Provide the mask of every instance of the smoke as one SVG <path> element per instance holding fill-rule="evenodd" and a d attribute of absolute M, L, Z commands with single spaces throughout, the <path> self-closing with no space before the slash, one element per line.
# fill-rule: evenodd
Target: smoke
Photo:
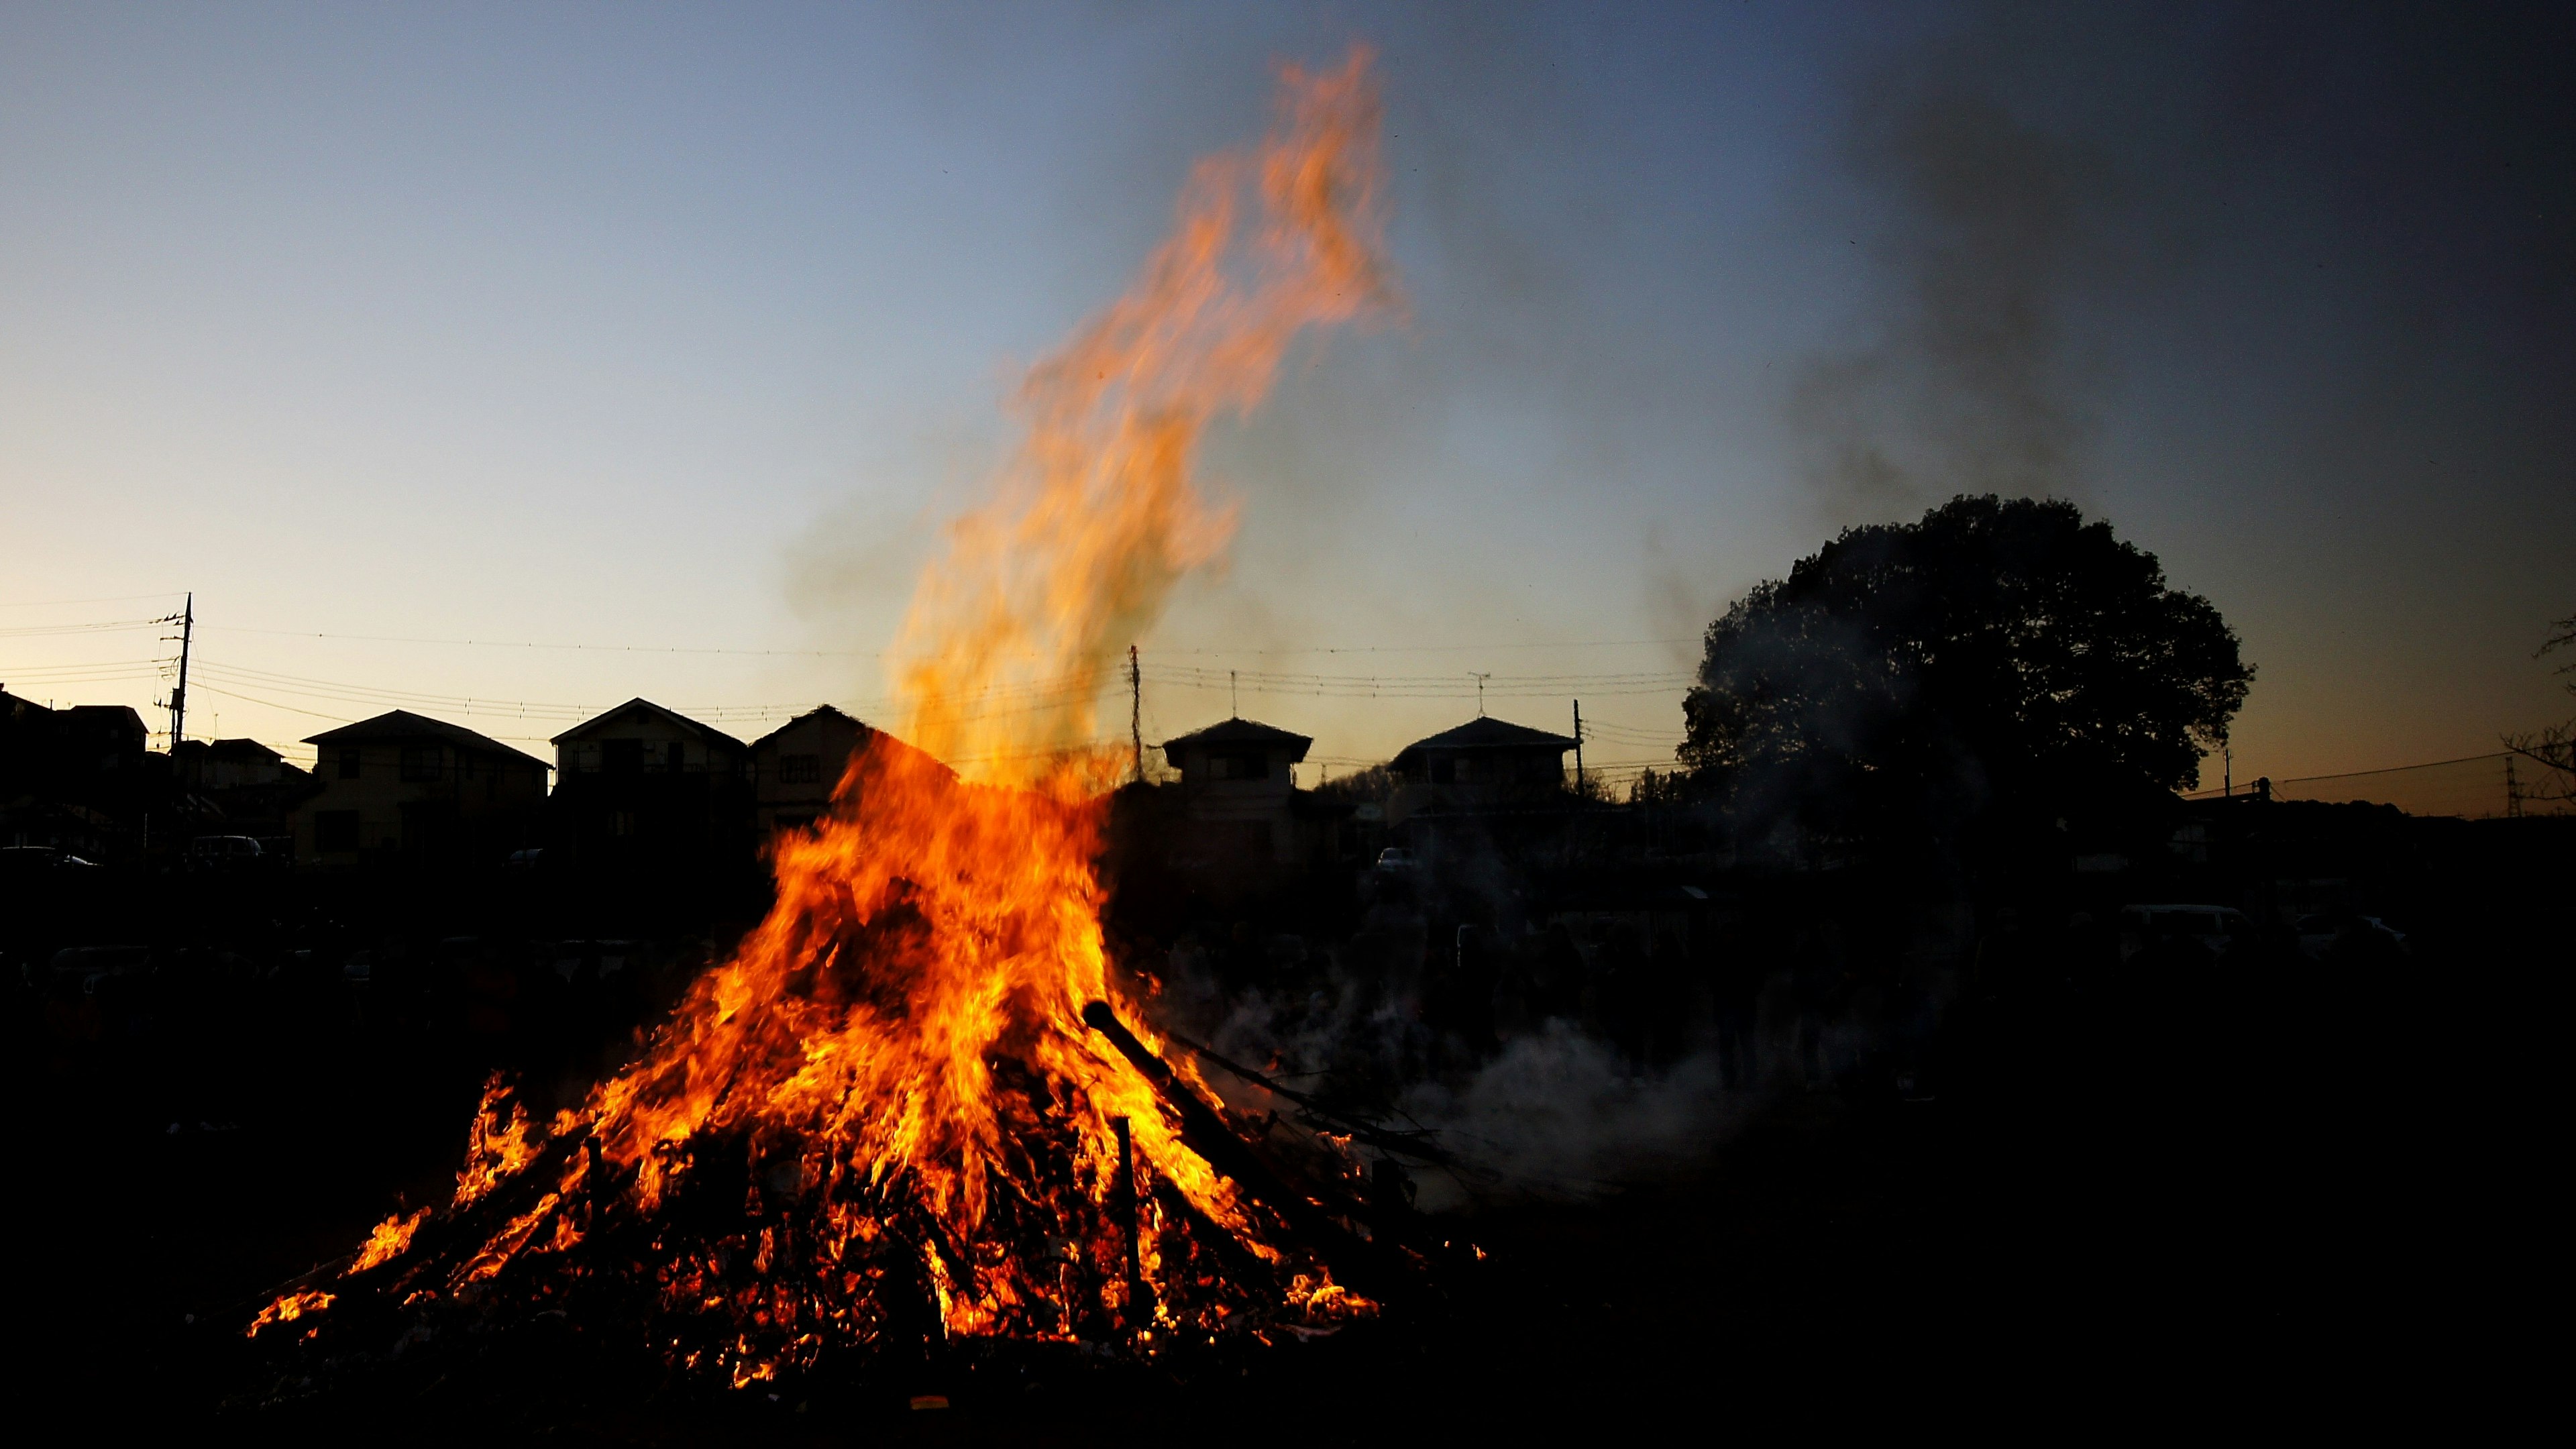
<path fill-rule="evenodd" d="M 1868 202 L 1859 222 L 1884 289 L 1866 342 L 1855 350 L 1814 360 L 1794 384 L 1786 408 L 1805 474 L 1828 510 L 1845 522 L 1875 521 L 1960 491 L 2062 497 L 2076 489 L 2086 424 L 2065 356 L 2066 309 L 2094 232 L 2089 223 L 2108 174 L 2096 154 L 2018 115 L 1999 98 L 1985 68 L 1952 47 L 1936 47 L 1932 58 L 1870 70 L 1850 114 L 1845 157 Z"/>
<path fill-rule="evenodd" d="M 1426 1177 L 1419 1206 L 1429 1211 L 1460 1205 L 1483 1191 L 1559 1198 L 1587 1196 L 1685 1165 L 1730 1134 L 1755 1110 L 1754 1093 L 1724 1091 L 1718 1058 L 1711 1050 L 1694 1053 L 1672 1066 L 1642 1073 L 1597 1038 L 1560 1018 L 1551 1018 L 1535 1033 L 1517 1038 L 1460 1084 L 1432 1080 L 1411 1084 L 1397 1100 L 1402 1119 L 1430 1131 L 1493 1179 L 1482 1185 L 1469 1176 Z"/>
<path fill-rule="evenodd" d="M 1379 910 L 1349 941 L 1325 947 L 1291 935 L 1223 943 L 1187 940 L 1172 952 L 1157 1007 L 1167 1026 L 1341 1114 L 1428 1142 L 1446 1162 L 1434 1165 L 1396 1153 L 1415 1179 L 1420 1210 L 1445 1211 L 1528 1198 L 1582 1200 L 1699 1160 L 1751 1118 L 1763 1098 L 1761 1081 L 1728 1090 L 1714 1046 L 1698 1040 L 1676 1060 L 1643 1066 L 1587 1023 L 1551 1014 L 1499 1042 L 1473 1042 L 1426 1020 L 1426 999 L 1440 988 L 1422 979 L 1426 940 L 1419 915 Z M 1296 1105 L 1211 1066 L 1202 1075 L 1241 1115 L 1298 1117 Z M 1365 1159 L 1387 1154 L 1362 1141 L 1353 1147 Z"/>

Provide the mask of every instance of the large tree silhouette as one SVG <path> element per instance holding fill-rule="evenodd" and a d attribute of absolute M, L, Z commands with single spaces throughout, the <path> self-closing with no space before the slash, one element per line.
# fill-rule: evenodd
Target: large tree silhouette
<path fill-rule="evenodd" d="M 1757 833 L 1793 821 L 1808 838 L 1879 846 L 2033 839 L 2062 821 L 2193 785 L 2203 752 L 2220 746 L 2253 678 L 2232 632 L 2206 599 L 2169 587 L 2158 561 L 2064 502 L 1961 496 L 1911 524 L 1851 528 L 1778 580 L 1759 584 L 1709 627 L 1697 685 L 1687 696 L 1683 763 L 1734 807 L 1741 826 Z"/>

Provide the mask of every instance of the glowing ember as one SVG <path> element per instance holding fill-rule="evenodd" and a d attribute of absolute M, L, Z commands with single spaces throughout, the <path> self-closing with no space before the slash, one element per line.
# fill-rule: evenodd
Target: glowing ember
<path fill-rule="evenodd" d="M 1138 1339 L 1325 1324 L 1372 1311 L 1269 1206 L 1246 1193 L 1246 1168 L 1211 1169 L 1207 1117 L 1186 1120 L 1082 1014 L 1095 1001 L 1140 1024 L 1107 967 L 1093 859 L 1118 756 L 1093 746 L 1092 702 L 1112 656 L 1157 616 L 1174 582 L 1221 547 L 1233 520 L 1202 502 L 1191 481 L 1193 450 L 1209 421 L 1260 402 L 1297 333 L 1389 306 L 1377 245 L 1377 104 L 1363 54 L 1327 75 L 1285 71 L 1279 123 L 1258 151 L 1202 161 L 1139 284 L 1025 380 L 1029 444 L 992 504 L 955 525 L 947 555 L 925 573 L 894 653 L 911 747 L 881 733 L 849 766 L 829 821 L 776 842 L 777 905 L 730 959 L 698 981 L 642 1059 L 542 1126 L 494 1082 L 478 1110 L 454 1202 L 427 1228 L 422 1213 L 382 1223 L 350 1268 L 400 1304 L 624 1305 L 649 1318 L 674 1361 L 745 1387 L 834 1350 L 955 1334 L 1070 1338 L 1121 1325 Z M 263 1310 L 260 1325 L 327 1308 L 331 1295 L 301 1291 Z M 1133 1183 L 1123 1181 L 1120 1118 L 1132 1131 Z"/>
<path fill-rule="evenodd" d="M 273 1323 L 289 1322 L 326 1309 L 335 1301 L 335 1294 L 316 1290 L 308 1290 L 283 1295 L 261 1310 L 248 1328 L 246 1335 L 255 1337 L 262 1329 Z"/>

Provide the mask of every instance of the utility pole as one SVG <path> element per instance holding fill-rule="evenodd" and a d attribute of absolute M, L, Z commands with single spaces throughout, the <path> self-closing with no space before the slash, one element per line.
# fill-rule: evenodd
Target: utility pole
<path fill-rule="evenodd" d="M 2523 798 L 2520 788 L 2513 758 L 2509 754 L 2505 761 L 2505 780 L 2507 805 L 2506 814 L 2508 818 L 2520 818 L 2523 814 Z"/>
<path fill-rule="evenodd" d="M 1230 717 L 1240 719 L 1239 704 L 1239 689 L 1237 681 L 1237 672 L 1229 669 Z"/>
<path fill-rule="evenodd" d="M 170 744 L 172 752 L 183 739 L 187 682 L 193 626 L 193 591 L 187 595 L 181 621 L 183 626 L 182 647 L 176 684 L 170 697 L 169 707 L 171 716 Z"/>
<path fill-rule="evenodd" d="M 1140 785 L 1144 780 L 1144 771 L 1141 732 L 1141 673 L 1137 647 L 1131 643 L 1129 653 L 1131 696 L 1131 740 L 1133 751 L 1133 780 Z"/>
<path fill-rule="evenodd" d="M 1585 798 L 1585 774 L 1582 743 L 1583 732 L 1579 698 L 1573 702 L 1573 718 L 1577 775 L 1576 779 L 1578 799 Z"/>
<path fill-rule="evenodd" d="M 2232 798 L 2232 747 L 2222 745 L 2223 774 L 2223 798 Z"/>

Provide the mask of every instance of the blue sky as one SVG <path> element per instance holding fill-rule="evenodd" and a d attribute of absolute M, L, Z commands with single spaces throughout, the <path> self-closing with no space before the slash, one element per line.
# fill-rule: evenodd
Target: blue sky
<path fill-rule="evenodd" d="M 1242 712 L 1309 733 L 1342 769 L 1474 712 L 1472 671 L 1497 677 L 1491 713 L 1560 728 L 1577 689 L 1613 762 L 1666 756 L 1697 631 L 1726 601 L 1854 522 L 1910 515 L 1962 488 L 2059 492 L 2104 515 L 2234 621 L 2262 675 L 2238 730 L 2237 775 L 2295 775 L 2469 755 L 2564 708 L 2536 646 L 2546 620 L 2576 610 L 2567 101 L 2544 73 L 2565 21 L 2385 10 L 1733 5 L 1674 7 L 10 7 L 0 19 L 0 679 L 24 696 L 144 704 L 160 696 L 157 630 L 44 630 L 145 617 L 191 587 L 204 625 L 192 728 L 284 743 L 397 702 L 524 742 L 637 693 L 759 734 L 759 709 L 878 700 L 876 666 L 939 522 L 971 503 L 1012 437 L 1001 404 L 1015 372 L 1119 292 L 1162 229 L 1191 158 L 1259 135 L 1277 61 L 1330 62 L 1356 39 L 1380 51 L 1403 325 L 1334 339 L 1296 366 L 1265 413 L 1211 440 L 1208 475 L 1244 512 L 1226 567 L 1187 586 L 1144 649 L 1150 668 L 1408 678 L 1401 700 L 1245 689 Z M 1149 682 L 1148 733 L 1178 733 L 1226 713 L 1224 689 Z M 394 639 L 632 646 L 528 649 Z"/>

